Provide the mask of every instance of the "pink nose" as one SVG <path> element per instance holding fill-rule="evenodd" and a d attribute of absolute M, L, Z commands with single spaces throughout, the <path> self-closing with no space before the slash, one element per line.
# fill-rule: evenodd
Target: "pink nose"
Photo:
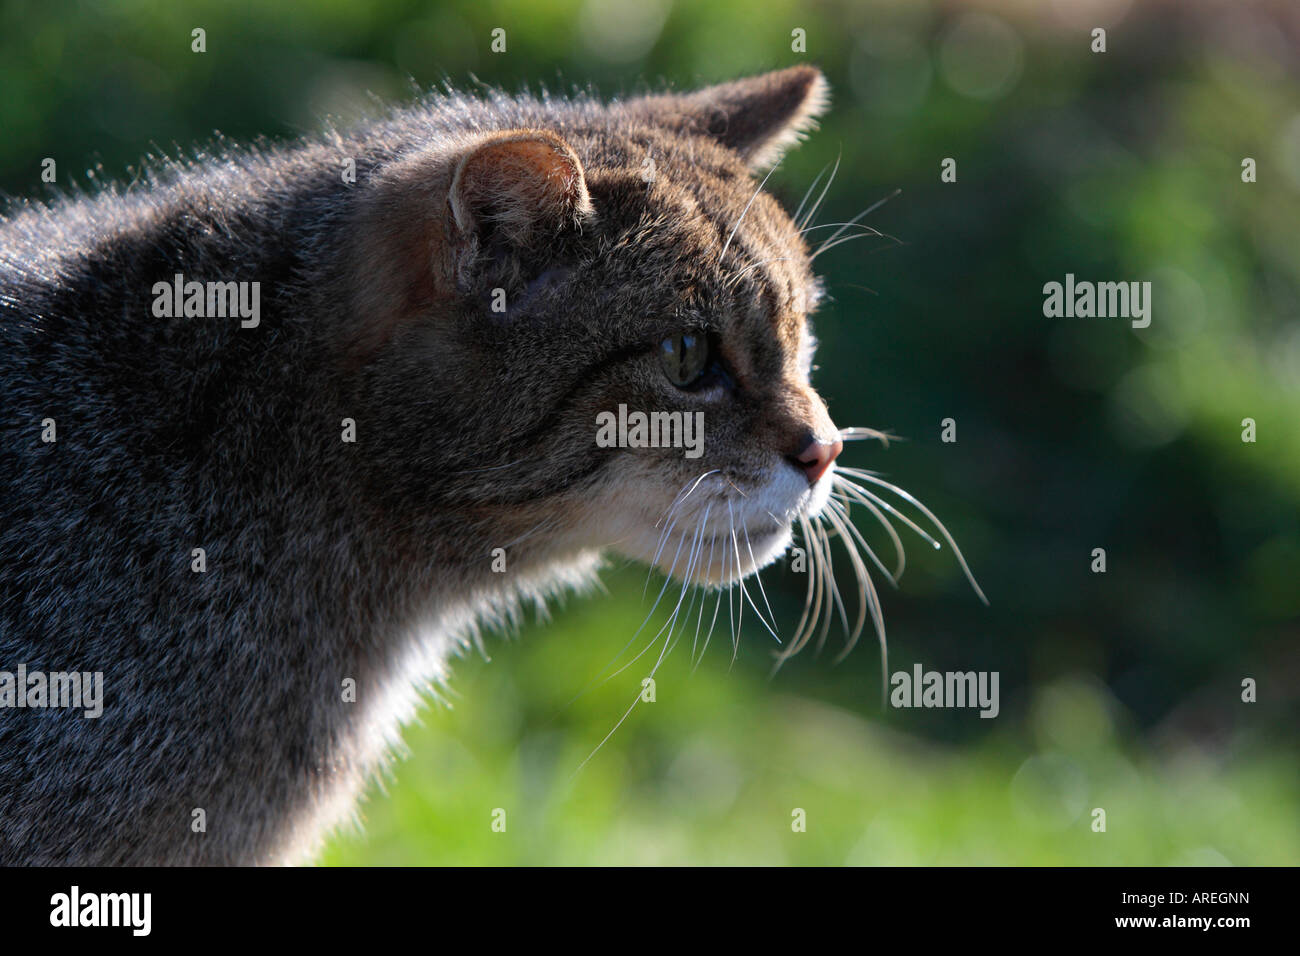
<path fill-rule="evenodd" d="M 838 438 L 830 442 L 819 441 L 814 436 L 801 452 L 790 459 L 805 472 L 810 485 L 815 484 L 829 469 L 843 449 L 843 443 Z"/>

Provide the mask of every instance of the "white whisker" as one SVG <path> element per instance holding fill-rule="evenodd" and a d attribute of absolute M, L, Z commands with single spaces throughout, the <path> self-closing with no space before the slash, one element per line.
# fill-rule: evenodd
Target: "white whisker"
<path fill-rule="evenodd" d="M 836 160 L 830 175 L 818 198 L 814 204 L 802 218 L 795 216 L 796 229 L 801 231 L 815 219 L 816 214 L 836 177 L 842 156 L 842 153 Z"/>
<path fill-rule="evenodd" d="M 608 734 L 604 737 L 575 770 L 570 780 L 576 778 L 586 766 L 612 737 L 631 714 L 641 699 L 641 691 L 639 690 L 632 703 Z"/>
<path fill-rule="evenodd" d="M 774 166 L 764 177 L 753 195 L 744 208 L 730 232 L 718 258 L 719 265 L 723 262 L 727 250 L 739 227 L 743 221 L 748 211 L 763 189 L 768 180 L 778 167 Z"/>
<path fill-rule="evenodd" d="M 696 661 L 696 648 L 698 644 L 703 615 L 707 601 L 707 592 L 701 589 L 700 608 L 695 635 L 693 640 L 691 656 L 692 661 Z M 713 566 L 714 552 L 716 541 L 716 535 L 710 534 L 709 556 L 706 566 L 706 573 L 711 574 Z"/>
<path fill-rule="evenodd" d="M 855 541 L 851 544 L 846 540 L 846 548 L 852 547 L 865 551 L 876 567 L 894 587 L 898 588 L 898 581 L 895 575 L 888 571 L 852 521 L 846 499 L 835 496 L 827 505 L 828 509 L 832 509 L 843 520 L 843 527 L 837 526 L 841 538 L 853 537 Z"/>
<path fill-rule="evenodd" d="M 856 643 L 863 626 L 866 611 L 869 605 L 880 648 L 882 685 L 882 708 L 887 698 L 888 678 L 888 650 L 882 611 L 877 593 L 865 566 L 853 546 L 850 536 L 844 534 L 844 527 L 851 529 L 856 535 L 856 530 L 847 519 L 847 512 L 837 512 L 833 509 L 827 512 L 829 519 L 839 527 L 858 580 L 860 613 L 854 629 L 847 641 L 844 651 L 836 657 L 837 662 L 843 659 Z"/>
<path fill-rule="evenodd" d="M 891 235 L 872 229 L 871 230 L 842 237 L 836 240 L 824 243 L 810 255 L 809 260 L 811 262 L 824 253 L 846 243 L 870 236 L 875 236 L 890 240 L 897 245 L 903 245 L 902 241 Z"/>
<path fill-rule="evenodd" d="M 852 427 L 840 430 L 839 436 L 842 441 L 879 440 L 885 448 L 888 448 L 890 441 L 899 439 L 885 432 L 874 429 L 862 427 Z"/>
<path fill-rule="evenodd" d="M 778 665 L 800 650 L 806 641 L 805 626 L 814 627 L 816 622 L 810 625 L 809 618 L 813 605 L 814 585 L 815 577 L 813 571 L 813 550 L 811 544 L 811 534 L 807 518 L 801 514 L 798 518 L 803 542 L 807 550 L 806 557 L 809 565 L 806 570 L 808 577 L 804 606 L 801 616 L 790 645 L 782 652 L 778 654 Z"/>
<path fill-rule="evenodd" d="M 974 577 L 956 542 L 943 523 L 922 503 L 909 493 L 867 471 L 856 469 L 844 469 L 855 476 L 889 490 L 914 506 L 931 521 L 952 549 L 968 581 L 979 598 L 987 606 L 989 602 Z"/>
<path fill-rule="evenodd" d="M 846 634 L 850 631 L 847 615 L 834 574 L 834 569 L 829 534 L 821 521 L 822 516 L 820 514 L 815 521 L 821 532 L 823 553 L 825 560 L 824 565 L 828 589 L 831 600 L 831 609 L 839 613 L 844 630 Z M 817 647 L 819 652 L 824 645 L 825 640 L 829 633 L 829 627 L 833 618 L 833 614 L 828 614 L 823 631 L 819 638 Z"/>
<path fill-rule="evenodd" d="M 846 521 L 849 516 L 849 507 L 851 503 L 859 504 L 866 508 L 884 529 L 890 538 L 896 554 L 897 566 L 892 573 L 887 571 L 850 519 L 848 525 L 876 564 L 896 588 L 905 569 L 906 553 L 899 535 L 880 509 L 867 499 L 851 497 L 842 486 L 841 480 L 836 475 L 836 488 L 831 492 L 834 498 L 844 503 Z"/>
<path fill-rule="evenodd" d="M 775 257 L 773 258 L 750 264 L 743 269 L 729 277 L 726 284 L 726 288 L 732 288 L 749 272 L 755 269 L 774 262 L 783 261 L 788 261 L 790 257 Z"/>
<path fill-rule="evenodd" d="M 763 617 L 761 613 L 753 601 L 744 584 L 743 575 L 740 584 L 742 599 L 748 602 L 763 625 L 780 644 L 780 639 L 773 628 Z M 741 561 L 738 545 L 738 540 L 736 535 L 733 521 L 731 533 L 731 537 L 737 558 L 738 567 L 741 563 Z M 756 572 L 755 578 L 759 577 Z M 728 504 L 730 510 L 730 501 Z"/>
<path fill-rule="evenodd" d="M 738 602 L 738 613 L 734 612 L 732 599 L 735 589 L 734 583 L 728 592 L 729 613 L 731 612 L 732 637 L 733 651 L 731 661 L 733 667 L 738 654 L 740 629 L 743 622 L 743 616 L 744 602 L 742 598 Z M 735 576 L 740 585 L 743 593 L 743 577 L 741 570 L 739 554 L 737 549 L 736 554 Z M 734 540 L 734 519 L 733 517 L 729 533 Z"/>
<path fill-rule="evenodd" d="M 941 550 L 941 544 L 906 515 L 882 498 L 852 481 L 847 478 L 841 478 L 841 487 L 849 494 L 865 506 L 872 502 L 897 518 L 930 544 L 936 550 Z M 852 474 L 855 470 L 841 468 L 837 470 L 837 476 Z"/>
<path fill-rule="evenodd" d="M 861 220 L 887 202 L 901 193 L 901 189 L 895 189 L 893 192 L 880 199 L 846 222 L 841 224 L 841 228 L 834 233 L 819 247 L 818 252 L 822 251 L 826 248 L 827 244 L 832 242 L 847 229 L 859 225 Z"/>
<path fill-rule="evenodd" d="M 752 565 L 755 569 L 754 576 L 765 604 L 772 625 L 769 629 L 780 644 L 780 639 L 775 630 L 776 620 L 767 597 L 752 549 L 752 545 L 748 534 L 747 527 L 743 527 L 748 551 Z"/>
<path fill-rule="evenodd" d="M 831 163 L 827 163 L 821 170 L 808 188 L 791 218 L 796 224 L 800 221 L 800 217 L 810 196 L 830 167 Z"/>
<path fill-rule="evenodd" d="M 718 620 L 724 588 L 720 583 L 718 588 L 715 608 L 710 627 L 705 637 L 704 644 L 700 652 L 700 656 L 693 665 L 697 668 L 707 649 Z M 724 548 L 723 557 L 723 566 L 721 579 L 725 580 L 728 565 L 729 553 Z"/>

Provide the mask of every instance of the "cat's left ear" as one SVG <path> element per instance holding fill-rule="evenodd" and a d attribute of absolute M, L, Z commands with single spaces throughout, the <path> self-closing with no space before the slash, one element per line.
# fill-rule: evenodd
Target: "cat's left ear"
<path fill-rule="evenodd" d="M 594 213 L 581 164 L 573 150 L 559 135 L 543 130 L 516 130 L 487 136 L 457 158 L 447 201 L 457 230 L 462 236 L 496 229 L 513 245 L 525 246 L 539 239 L 548 238 L 560 229 L 577 225 Z"/>
<path fill-rule="evenodd" d="M 816 119 L 829 107 L 829 86 L 821 71 L 811 66 L 802 65 L 706 88 L 689 94 L 651 96 L 629 102 L 625 108 L 633 115 L 656 124 L 710 136 L 739 154 L 752 169 L 763 169 L 775 165 L 785 153 L 816 126 Z"/>
<path fill-rule="evenodd" d="M 348 261 L 349 281 L 356 297 L 350 308 L 357 321 L 346 329 L 358 357 L 370 355 L 407 322 L 434 313 L 442 301 L 460 297 L 475 284 L 483 269 L 495 269 L 497 286 L 517 279 L 545 257 L 547 246 L 564 232 L 582 227 L 595 213 L 578 155 L 558 134 L 544 130 L 516 129 L 469 137 L 448 149 L 418 151 L 380 170 L 360 191 L 347 231 L 353 252 Z"/>

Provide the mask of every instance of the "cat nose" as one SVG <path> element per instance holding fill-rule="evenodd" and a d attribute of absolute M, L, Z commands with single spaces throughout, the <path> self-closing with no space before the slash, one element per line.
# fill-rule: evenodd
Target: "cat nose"
<path fill-rule="evenodd" d="M 800 452 L 790 457 L 790 461 L 806 475 L 810 485 L 814 485 L 829 469 L 843 449 L 843 443 L 838 437 L 829 442 L 819 439 L 815 436 L 810 436 Z"/>

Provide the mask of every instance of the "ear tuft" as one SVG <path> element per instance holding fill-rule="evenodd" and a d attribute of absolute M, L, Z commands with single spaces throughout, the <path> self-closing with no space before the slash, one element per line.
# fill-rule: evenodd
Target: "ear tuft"
<path fill-rule="evenodd" d="M 456 229 L 463 235 L 494 229 L 514 245 L 525 246 L 566 227 L 575 226 L 594 213 L 581 163 L 571 147 L 559 135 L 543 130 L 519 130 L 491 135 L 475 145 L 461 158 L 455 170 L 448 199 Z"/>
<path fill-rule="evenodd" d="M 763 169 L 775 165 L 785 153 L 816 126 L 816 119 L 829 107 L 829 85 L 820 70 L 812 66 L 802 65 L 706 88 L 691 94 L 649 97 L 629 103 L 629 108 L 654 122 L 691 132 L 709 135 L 738 153 L 752 169 Z"/>

